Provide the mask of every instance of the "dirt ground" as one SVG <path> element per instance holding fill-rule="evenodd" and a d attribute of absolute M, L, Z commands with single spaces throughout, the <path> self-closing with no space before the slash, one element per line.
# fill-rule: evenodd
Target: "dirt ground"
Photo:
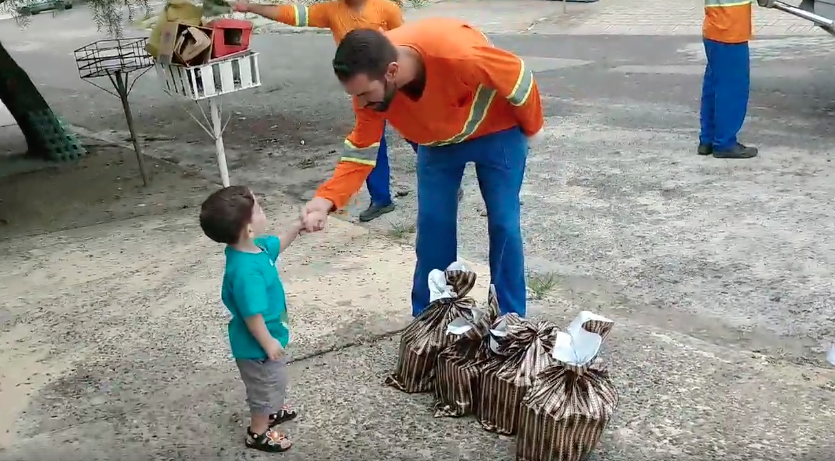
<path fill-rule="evenodd" d="M 4 176 L 0 182 L 0 253 L 5 261 L 20 256 L 20 241 L 30 242 L 40 234 L 47 236 L 41 243 L 25 249 L 27 260 L 34 263 L 34 267 L 5 268 L 0 276 L 7 295 L 16 288 L 26 291 L 16 280 L 20 274 L 34 280 L 45 277 L 42 293 L 47 299 L 54 294 L 62 279 L 72 284 L 86 259 L 93 258 L 89 253 L 86 258 L 52 259 L 51 265 L 69 264 L 70 271 L 51 277 L 38 270 L 38 255 L 51 255 L 56 245 L 73 244 L 76 240 L 63 241 L 54 233 L 70 229 L 83 229 L 109 222 L 127 222 L 131 219 L 160 215 L 171 211 L 194 209 L 215 186 L 164 161 L 146 157 L 145 163 L 150 171 L 150 185 L 143 186 L 134 152 L 119 147 L 87 140 L 88 155 L 80 161 L 59 164 L 34 161 L 22 156 L 6 153 L 0 160 Z M 43 333 L 37 320 L 30 324 L 23 316 L 32 313 L 14 309 L 22 303 L 6 297 L 6 304 L 0 311 L 0 340 L 4 365 L 0 377 L 0 406 L 11 419 L 1 422 L 0 440 L 9 441 L 10 425 L 21 411 L 26 408 L 31 387 L 50 380 L 67 370 L 60 363 L 45 360 L 55 353 L 50 350 L 61 341 L 42 340 L 31 336 L 33 330 Z M 58 328 L 47 335 L 73 335 L 70 331 Z M 116 247 L 97 249 L 106 253 L 120 253 Z M 45 312 L 58 316 L 60 311 L 47 306 Z"/>
<path fill-rule="evenodd" d="M 145 163 L 150 175 L 150 183 L 147 187 L 143 185 L 135 153 L 119 147 L 105 145 L 92 141 L 86 145 L 90 153 L 80 161 L 62 164 L 34 165 L 32 170 L 5 177 L 0 182 L 0 241 L 18 236 L 45 233 L 144 216 L 156 215 L 177 209 L 186 209 L 198 206 L 212 186 L 208 181 L 168 163 L 154 158 L 146 157 Z M 11 161 L 7 156 L 4 160 L 8 165 Z"/>

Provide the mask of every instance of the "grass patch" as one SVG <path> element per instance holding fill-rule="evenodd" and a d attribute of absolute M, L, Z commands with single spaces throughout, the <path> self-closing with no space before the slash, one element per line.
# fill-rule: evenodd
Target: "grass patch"
<path fill-rule="evenodd" d="M 416 223 L 409 221 L 403 220 L 399 220 L 391 223 L 388 231 L 388 235 L 394 238 L 398 239 L 402 239 L 416 232 Z"/>
<path fill-rule="evenodd" d="M 560 279 L 557 273 L 551 272 L 547 272 L 545 273 L 529 273 L 527 277 L 527 286 L 533 300 L 540 300 L 547 296 L 558 284 Z"/>

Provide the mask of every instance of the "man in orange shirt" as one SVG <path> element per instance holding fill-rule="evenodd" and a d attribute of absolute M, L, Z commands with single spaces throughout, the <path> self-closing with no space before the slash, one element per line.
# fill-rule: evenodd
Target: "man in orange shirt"
<path fill-rule="evenodd" d="M 262 5 L 239 2 L 235 3 L 235 11 L 253 13 L 286 24 L 297 27 L 309 27 L 330 29 L 337 44 L 352 30 L 361 28 L 387 31 L 403 25 L 402 11 L 399 5 L 389 0 L 337 0 L 328 2 L 316 3 L 309 5 Z M 386 139 L 384 135 L 380 138 L 375 167 L 368 176 L 366 183 L 371 200 L 369 207 L 360 214 L 360 220 L 364 222 L 370 221 L 394 210 L 395 206 L 390 191 L 390 172 Z M 417 149 L 416 143 L 409 142 L 413 149 Z"/>
<path fill-rule="evenodd" d="M 303 209 L 302 217 L 308 231 L 322 230 L 329 213 L 342 207 L 360 187 L 372 168 L 377 142 L 387 121 L 405 137 L 419 144 L 417 155 L 418 207 L 416 254 L 417 258 L 412 295 L 412 314 L 418 316 L 429 303 L 428 275 L 431 270 L 445 268 L 457 259 L 457 194 L 466 163 L 474 162 L 481 192 L 487 208 L 491 275 L 502 313 L 514 312 L 525 316 L 526 296 L 523 245 L 520 226 L 520 191 L 524 176 L 529 138 L 540 138 L 544 120 L 538 88 L 530 70 L 519 57 L 491 45 L 481 32 L 458 20 L 438 18 L 413 22 L 386 33 L 373 30 L 356 30 L 349 33 L 339 45 L 333 60 L 333 70 L 347 92 L 354 97 L 355 127 L 346 140 L 342 158 L 331 179 L 325 182 Z"/>
<path fill-rule="evenodd" d="M 699 155 L 712 155 L 716 158 L 738 159 L 755 157 L 759 152 L 756 148 L 743 145 L 737 141 L 737 135 L 744 122 L 747 110 L 750 87 L 750 60 L 748 43 L 752 36 L 752 0 L 705 0 L 705 18 L 703 26 L 703 36 L 707 62 L 702 89 L 700 119 L 701 126 L 699 144 L 697 151 Z"/>
<path fill-rule="evenodd" d="M 403 24 L 402 12 L 399 6 L 390 0 L 335 0 L 321 3 L 314 3 L 308 6 L 292 4 L 281 5 L 271 4 L 253 4 L 241 1 L 236 2 L 234 7 L 235 11 L 256 14 L 272 20 L 296 27 L 309 27 L 330 29 L 337 44 L 351 31 L 359 28 L 389 30 L 396 28 Z"/>

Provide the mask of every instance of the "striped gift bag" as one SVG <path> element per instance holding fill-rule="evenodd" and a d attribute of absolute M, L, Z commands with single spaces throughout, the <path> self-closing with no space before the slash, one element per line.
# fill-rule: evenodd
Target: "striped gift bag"
<path fill-rule="evenodd" d="M 445 349 L 438 355 L 434 388 L 435 403 L 434 408 L 434 417 L 459 417 L 474 413 L 478 400 L 478 393 L 484 360 L 488 357 L 489 351 L 488 339 L 490 327 L 500 313 L 494 285 L 490 285 L 487 304 L 484 309 L 474 309 L 450 324 L 446 332 L 458 338 L 455 343 Z"/>
<path fill-rule="evenodd" d="M 486 362 L 482 379 L 479 403 L 477 407 L 477 416 L 484 430 L 505 435 L 515 435 L 518 428 L 522 401 L 529 388 L 533 385 L 536 376 L 554 363 L 550 354 L 557 328 L 553 323 L 545 321 L 532 322 L 511 314 L 500 318 L 490 335 L 497 340 L 492 350 L 493 354 Z"/>
<path fill-rule="evenodd" d="M 476 302 L 471 298 L 466 296 L 474 286 L 477 274 L 465 268 L 462 263 L 455 262 L 446 271 L 434 270 L 430 273 L 431 304 L 409 324 L 402 334 L 396 370 L 385 379 L 385 384 L 407 393 L 431 392 L 435 381 L 437 357 L 440 353 L 454 342 L 455 338 L 447 334 L 447 328 L 450 323 L 476 307 Z"/>
<path fill-rule="evenodd" d="M 555 364 L 540 374 L 524 399 L 522 404 L 516 455 L 516 461 L 582 461 L 589 458 L 617 406 L 618 394 L 606 371 L 597 355 L 601 344 L 611 331 L 614 322 L 584 310 L 575 320 L 567 333 L 558 333 L 552 354 Z"/>

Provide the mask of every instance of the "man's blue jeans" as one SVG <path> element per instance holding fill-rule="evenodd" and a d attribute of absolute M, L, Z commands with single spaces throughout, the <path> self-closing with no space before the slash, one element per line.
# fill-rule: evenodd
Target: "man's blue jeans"
<path fill-rule="evenodd" d="M 417 152 L 418 207 L 416 253 L 417 260 L 413 283 L 412 300 L 413 316 L 419 315 L 429 304 L 428 273 L 434 269 L 444 269 L 457 259 L 457 217 L 458 205 L 457 194 L 467 162 L 474 162 L 479 185 L 487 210 L 489 238 L 489 262 L 491 273 L 491 282 L 495 285 L 501 313 L 516 313 L 524 317 L 526 310 L 526 295 L 523 244 L 520 225 L 520 191 L 524 175 L 528 150 L 527 139 L 518 127 L 460 143 L 441 147 L 419 146 Z"/>
<path fill-rule="evenodd" d="M 724 151 L 736 147 L 738 133 L 742 126 L 746 116 L 750 89 L 750 61 L 748 42 L 733 44 L 704 39 L 704 45 L 707 61 L 703 82 L 701 99 L 700 122 L 701 127 L 699 140 L 700 144 L 713 146 L 715 151 Z"/>
<path fill-rule="evenodd" d="M 384 207 L 390 205 L 392 201 L 390 186 L 390 170 L 389 161 L 387 153 L 387 145 L 385 132 L 381 139 L 375 167 L 367 178 L 366 183 L 371 200 L 371 204 L 375 206 Z M 417 144 L 408 141 L 412 147 L 417 153 Z"/>

